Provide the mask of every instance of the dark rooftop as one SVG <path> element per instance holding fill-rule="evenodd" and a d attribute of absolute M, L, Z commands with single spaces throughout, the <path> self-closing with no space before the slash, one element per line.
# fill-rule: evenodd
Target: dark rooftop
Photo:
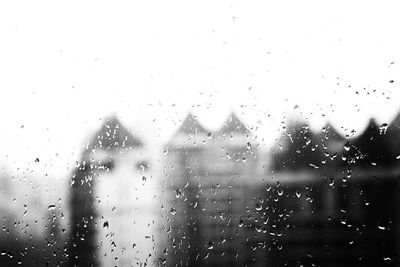
<path fill-rule="evenodd" d="M 121 124 L 117 117 L 113 115 L 113 116 L 105 119 L 103 124 L 101 128 L 92 138 L 88 147 L 89 150 L 96 149 L 110 150 L 121 149 L 129 149 L 143 146 L 143 142 L 136 137 L 128 130 Z"/>

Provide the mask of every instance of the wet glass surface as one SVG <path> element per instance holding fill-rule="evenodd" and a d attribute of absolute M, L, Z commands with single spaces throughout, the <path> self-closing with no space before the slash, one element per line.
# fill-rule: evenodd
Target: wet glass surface
<path fill-rule="evenodd" d="M 396 34 L 400 19 L 396 2 L 336 1 L 332 3 L 285 1 L 204 1 L 198 2 L 173 1 L 126 2 L 77 2 L 60 3 L 19 1 L 0 4 L 0 266 L 305 266 L 399 266 L 400 240 L 399 186 L 400 164 L 400 99 L 399 80 L 400 40 Z"/>

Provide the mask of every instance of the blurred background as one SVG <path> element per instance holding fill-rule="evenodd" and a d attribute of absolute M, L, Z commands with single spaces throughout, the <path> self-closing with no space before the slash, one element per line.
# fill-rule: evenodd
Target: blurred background
<path fill-rule="evenodd" d="M 400 153 L 399 39 L 395 33 L 400 22 L 396 1 L 377 3 L 370 1 L 337 1 L 330 3 L 311 1 L 291 1 L 203 1 L 199 3 L 180 1 L 116 2 L 96 1 L 59 3 L 47 1 L 0 3 L 0 123 L 2 127 L 0 134 L 0 265 L 7 266 L 313 266 L 399 266 L 398 182 Z"/>

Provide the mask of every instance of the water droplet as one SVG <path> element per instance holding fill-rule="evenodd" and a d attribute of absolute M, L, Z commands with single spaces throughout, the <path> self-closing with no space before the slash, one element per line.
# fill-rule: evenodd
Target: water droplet
<path fill-rule="evenodd" d="M 387 128 L 388 128 L 388 124 L 387 123 L 383 123 L 379 128 L 381 136 L 382 134 L 386 134 Z"/>
<path fill-rule="evenodd" d="M 318 166 L 314 164 L 311 164 L 310 162 L 309 166 L 310 166 L 317 170 L 318 168 L 319 170 L 319 166 Z"/>
<path fill-rule="evenodd" d="M 249 142 L 247 142 L 247 149 L 250 150 L 251 148 L 251 143 Z"/>
<path fill-rule="evenodd" d="M 348 142 L 346 142 L 344 146 L 345 151 L 349 151 L 350 149 L 350 143 Z"/>

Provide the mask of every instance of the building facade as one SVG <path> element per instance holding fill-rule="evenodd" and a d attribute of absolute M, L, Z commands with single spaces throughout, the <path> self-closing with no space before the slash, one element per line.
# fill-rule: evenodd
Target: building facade
<path fill-rule="evenodd" d="M 260 188 L 260 172 L 257 151 L 252 134 L 235 115 L 231 114 L 220 130 L 215 132 L 208 131 L 198 122 L 195 116 L 189 114 L 175 135 L 166 146 L 165 181 L 166 192 L 165 227 L 167 235 L 165 247 L 167 251 L 165 259 L 167 266 L 242 266 L 253 261 L 260 263 L 266 255 L 253 255 L 252 243 L 257 243 L 257 236 L 254 236 L 254 227 L 244 222 L 250 217 L 254 217 L 258 192 Z"/>
<path fill-rule="evenodd" d="M 146 154 L 146 145 L 125 128 L 115 116 L 105 120 L 103 126 L 94 136 L 82 154 L 82 159 L 72 178 L 71 219 L 72 232 L 71 255 L 70 261 L 72 266 L 154 266 L 155 248 L 155 233 L 156 229 L 155 220 L 157 215 L 155 197 L 155 182 L 149 172 L 150 162 Z"/>

